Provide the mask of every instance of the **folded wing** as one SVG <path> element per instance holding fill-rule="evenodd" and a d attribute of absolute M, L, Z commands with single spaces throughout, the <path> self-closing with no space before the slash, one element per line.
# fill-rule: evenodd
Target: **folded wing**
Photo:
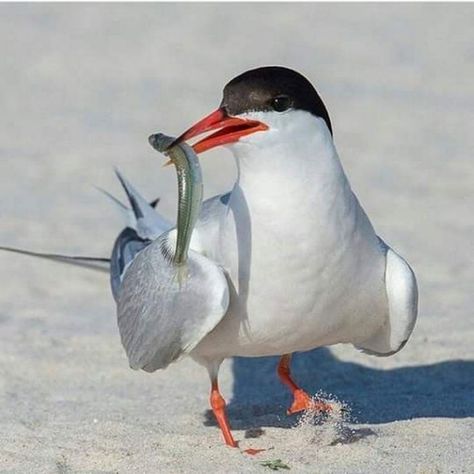
<path fill-rule="evenodd" d="M 123 278 L 117 302 L 118 324 L 123 345 L 127 353 L 131 368 L 142 369 L 149 372 L 164 368 L 192 350 L 219 322 L 226 313 L 229 302 L 229 289 L 224 272 L 216 263 L 200 254 L 190 250 L 184 276 L 180 273 L 181 269 L 174 264 L 170 258 L 172 250 L 169 240 L 169 235 L 164 235 L 149 245 L 138 254 L 129 266 Z"/>

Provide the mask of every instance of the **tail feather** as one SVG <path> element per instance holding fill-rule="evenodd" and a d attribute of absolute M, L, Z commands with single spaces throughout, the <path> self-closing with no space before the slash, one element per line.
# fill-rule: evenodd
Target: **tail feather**
<path fill-rule="evenodd" d="M 145 215 L 149 213 L 150 209 L 150 205 L 149 204 L 116 168 L 115 172 L 127 196 L 136 219 L 138 220 L 145 217 Z"/>
<path fill-rule="evenodd" d="M 110 200 L 113 204 L 115 210 L 118 210 L 122 219 L 126 222 L 127 225 L 135 226 L 136 221 L 133 214 L 132 210 L 117 198 L 113 195 L 104 189 L 97 186 L 94 187 Z"/>
<path fill-rule="evenodd" d="M 114 196 L 101 188 L 96 188 L 114 202 L 117 206 L 132 222 L 131 226 L 136 232 L 136 238 L 140 248 L 170 229 L 173 226 L 166 219 L 156 212 L 155 208 L 160 199 L 158 198 L 148 203 L 129 182 L 116 169 L 116 174 L 125 191 L 130 203 L 131 209 Z M 75 256 L 59 254 L 38 252 L 6 246 L 0 246 L 0 251 L 6 251 L 72 265 L 106 273 L 110 273 L 111 269 L 111 258 L 81 256 Z M 133 254 L 137 249 L 132 246 L 134 250 Z M 127 242 L 127 250 L 129 246 Z M 118 240 L 120 240 L 121 233 Z"/>
<path fill-rule="evenodd" d="M 152 203 L 147 202 L 140 194 L 116 168 L 115 172 L 127 196 L 136 221 L 136 229 L 138 234 L 141 238 L 154 240 L 160 235 L 170 229 L 173 226 L 154 209 L 158 201 L 159 200 L 152 201 Z"/>
<path fill-rule="evenodd" d="M 128 212 L 130 209 L 116 197 L 106 190 L 98 186 L 94 186 L 96 189 L 107 197 L 113 202 L 118 205 L 121 209 Z M 159 203 L 161 198 L 157 197 L 148 203 L 150 207 L 151 207 L 155 209 Z"/>
<path fill-rule="evenodd" d="M 92 270 L 109 273 L 110 269 L 110 259 L 108 258 L 95 257 L 77 256 L 73 256 L 57 254 L 35 252 L 23 249 L 13 248 L 15 247 L 0 246 L 0 250 L 36 257 L 46 259 L 52 261 L 83 267 Z"/>
<path fill-rule="evenodd" d="M 108 198 L 114 203 L 122 210 L 128 212 L 130 209 L 123 203 L 121 201 L 106 190 L 100 187 L 96 186 L 94 186 L 96 189 Z"/>

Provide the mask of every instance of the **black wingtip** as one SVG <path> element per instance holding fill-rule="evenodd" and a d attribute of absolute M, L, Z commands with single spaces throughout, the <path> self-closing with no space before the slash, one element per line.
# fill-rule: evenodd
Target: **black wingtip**
<path fill-rule="evenodd" d="M 159 202 L 160 202 L 160 198 L 159 197 L 155 199 L 149 203 L 150 206 L 155 209 Z"/>

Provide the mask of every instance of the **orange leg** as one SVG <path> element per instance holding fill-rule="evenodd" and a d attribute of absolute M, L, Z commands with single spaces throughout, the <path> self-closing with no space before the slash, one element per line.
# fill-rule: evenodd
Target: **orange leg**
<path fill-rule="evenodd" d="M 285 354 L 281 356 L 277 371 L 282 383 L 288 386 L 293 396 L 293 403 L 287 411 L 288 416 L 289 415 L 305 410 L 312 410 L 324 412 L 331 411 L 332 407 L 328 404 L 322 401 L 314 401 L 305 391 L 298 387 L 291 377 L 290 368 L 291 354 Z"/>
<path fill-rule="evenodd" d="M 221 430 L 227 445 L 233 447 L 238 447 L 238 445 L 234 439 L 232 435 L 226 413 L 226 405 L 225 401 L 221 395 L 218 386 L 217 379 L 212 380 L 212 385 L 210 399 L 210 403 L 218 424 Z"/>

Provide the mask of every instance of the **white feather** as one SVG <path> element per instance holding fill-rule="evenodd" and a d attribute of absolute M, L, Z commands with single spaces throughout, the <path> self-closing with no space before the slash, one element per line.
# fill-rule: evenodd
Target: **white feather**
<path fill-rule="evenodd" d="M 385 253 L 370 222 L 351 189 L 341 165 L 329 131 L 324 121 L 304 111 L 290 111 L 286 113 L 254 112 L 245 116 L 267 123 L 269 130 L 247 136 L 229 147 L 236 159 L 240 177 L 230 197 L 229 211 L 220 221 L 217 242 L 210 240 L 206 248 L 205 235 L 199 239 L 209 255 L 226 269 L 234 289 L 227 314 L 217 326 L 191 353 L 199 361 L 219 360 L 232 356 L 265 356 L 307 350 L 320 346 L 341 343 L 358 344 L 376 335 L 392 316 L 397 317 L 389 305 L 385 288 Z M 404 336 L 406 331 L 398 330 L 390 335 L 394 343 Z M 393 293 L 398 294 L 399 288 L 394 287 Z M 403 320 L 399 326 L 407 327 Z"/>

